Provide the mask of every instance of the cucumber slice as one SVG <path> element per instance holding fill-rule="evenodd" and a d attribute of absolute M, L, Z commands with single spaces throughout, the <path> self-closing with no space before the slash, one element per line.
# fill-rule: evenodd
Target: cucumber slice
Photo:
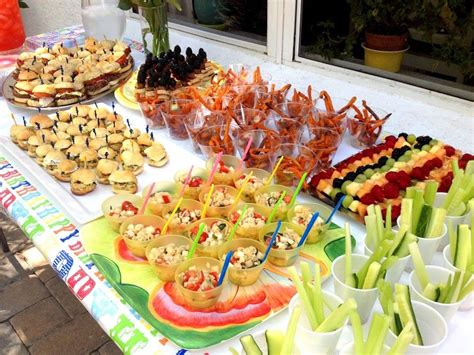
<path fill-rule="evenodd" d="M 390 256 L 396 253 L 397 250 L 400 246 L 407 232 L 408 228 L 406 225 L 401 225 L 399 231 L 395 234 L 395 238 L 393 239 L 393 243 L 391 249 L 388 251 L 387 256 Z"/>
<path fill-rule="evenodd" d="M 418 222 L 423 208 L 424 206 L 424 201 L 423 197 L 424 191 L 421 189 L 416 189 L 415 191 L 415 195 L 413 199 L 412 223 L 412 227 L 418 226 Z"/>
<path fill-rule="evenodd" d="M 412 232 L 412 216 L 413 204 L 413 200 L 411 199 L 404 198 L 403 200 L 402 198 L 401 210 L 400 221 L 400 225 L 407 225 L 409 233 L 410 232 Z"/>
<path fill-rule="evenodd" d="M 397 250 L 395 250 L 394 254 L 401 258 L 405 257 L 405 256 L 409 255 L 409 252 L 408 245 L 413 242 L 417 242 L 417 238 L 414 234 L 410 233 L 407 233 L 403 239 L 401 244 Z"/>
<path fill-rule="evenodd" d="M 285 336 L 284 332 L 277 330 L 266 330 L 265 335 L 266 341 L 268 348 L 268 355 L 280 355 L 283 343 L 283 340 Z"/>
<path fill-rule="evenodd" d="M 457 240 L 456 245 L 455 252 L 455 256 L 453 261 L 453 265 L 459 269 L 463 270 L 467 269 L 469 259 L 471 252 L 471 238 L 470 231 L 468 225 L 463 224 L 458 226 Z"/>
<path fill-rule="evenodd" d="M 437 181 L 433 181 L 431 180 L 426 183 L 424 191 L 424 200 L 427 205 L 433 206 L 437 190 L 438 190 L 439 184 Z"/>
<path fill-rule="evenodd" d="M 455 259 L 455 255 L 457 247 L 457 229 L 453 226 L 453 222 L 450 218 L 448 221 L 448 235 L 450 248 L 451 260 L 453 263 Z M 459 228 L 459 225 L 456 227 Z"/>
<path fill-rule="evenodd" d="M 414 264 L 415 273 L 419 281 L 422 288 L 424 289 L 429 282 L 429 277 L 423 260 L 417 243 L 412 243 L 408 245 L 408 247 L 412 258 L 413 266 Z"/>
<path fill-rule="evenodd" d="M 416 319 L 412 306 L 409 288 L 407 285 L 397 284 L 395 286 L 395 296 L 397 304 L 399 308 L 401 323 L 405 326 L 410 322 L 412 322 L 414 329 L 414 335 L 413 344 L 422 346 L 423 342 Z"/>
<path fill-rule="evenodd" d="M 375 287 L 379 278 L 380 273 L 381 269 L 381 265 L 379 262 L 375 261 L 370 264 L 365 279 L 363 280 L 362 289 L 371 289 Z"/>
<path fill-rule="evenodd" d="M 446 303 L 455 303 L 459 301 L 459 297 L 461 290 L 462 286 L 462 282 L 464 278 L 464 271 L 456 271 L 453 279 L 453 283 L 451 287 L 450 293 L 448 294 L 448 298 L 446 299 Z"/>
<path fill-rule="evenodd" d="M 393 303 L 394 316 L 394 320 L 395 328 L 393 331 L 398 335 L 402 331 L 403 327 L 402 321 L 401 320 L 399 307 L 397 303 L 395 303 L 397 302 Z"/>
<path fill-rule="evenodd" d="M 435 285 L 431 283 L 428 283 L 426 287 L 424 288 L 423 292 L 423 296 L 429 299 L 430 300 L 435 301 L 439 298 L 440 294 L 440 288 Z"/>
<path fill-rule="evenodd" d="M 247 335 L 240 338 L 240 341 L 243 347 L 243 349 L 247 355 L 263 355 L 263 354 L 252 335 Z"/>
<path fill-rule="evenodd" d="M 441 236 L 443 229 L 444 222 L 446 215 L 446 210 L 442 208 L 433 208 L 428 226 L 425 232 L 425 237 L 430 238 L 435 238 Z"/>
<path fill-rule="evenodd" d="M 414 225 L 415 232 L 416 236 L 421 237 L 425 237 L 427 229 L 431 219 L 432 211 L 433 207 L 426 205 L 424 205 L 421 210 L 417 225 Z"/>
<path fill-rule="evenodd" d="M 452 282 L 452 275 L 449 275 L 447 282 L 444 284 L 439 284 L 438 286 L 440 290 L 440 293 L 436 301 L 440 303 L 444 303 L 448 296 Z"/>

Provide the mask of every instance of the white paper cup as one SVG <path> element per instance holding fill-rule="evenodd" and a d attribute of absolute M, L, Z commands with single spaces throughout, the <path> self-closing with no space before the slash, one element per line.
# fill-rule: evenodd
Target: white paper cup
<path fill-rule="evenodd" d="M 354 350 L 354 342 L 350 342 L 343 346 L 343 347 L 339 353 L 339 355 L 352 355 L 355 353 Z M 385 345 L 383 345 L 383 349 L 381 353 L 381 355 L 387 354 L 390 349 L 389 346 Z"/>
<path fill-rule="evenodd" d="M 378 295 L 378 291 L 377 288 L 367 289 L 358 289 L 347 286 L 344 282 L 345 264 L 345 255 L 342 255 L 334 260 L 331 268 L 334 279 L 334 287 L 336 295 L 343 299 L 344 301 L 350 298 L 354 298 L 358 306 L 357 309 L 362 321 L 360 322 L 365 323 L 368 319 Z M 367 256 L 359 254 L 352 254 L 351 258 L 352 262 L 352 272 L 357 272 L 367 260 Z"/>
<path fill-rule="evenodd" d="M 418 279 L 416 275 L 414 269 L 409 276 L 409 285 L 411 290 L 412 290 L 411 294 L 413 299 L 419 301 L 428 305 L 438 311 L 447 322 L 452 318 L 459 308 L 462 302 L 450 303 L 446 304 L 432 301 L 425 297 L 422 290 Z M 440 283 L 444 283 L 447 281 L 450 274 L 454 276 L 454 272 L 442 267 L 430 265 L 426 266 L 428 275 L 430 282 L 435 284 Z"/>
<path fill-rule="evenodd" d="M 447 338 L 448 333 L 448 329 L 446 321 L 440 313 L 431 307 L 421 302 L 416 301 L 412 301 L 412 305 L 420 333 L 422 337 L 424 345 L 423 346 L 410 344 L 406 350 L 406 354 L 434 354 Z M 389 329 L 386 339 L 386 343 L 392 347 L 398 336 L 393 333 L 393 330 Z"/>
<path fill-rule="evenodd" d="M 334 331 L 325 333 L 313 331 L 311 327 L 305 311 L 303 309 L 297 328 L 295 339 L 295 344 L 299 345 L 301 349 L 311 349 L 312 354 L 334 354 L 336 347 L 345 325 L 347 323 L 347 319 L 342 327 Z M 336 295 L 322 290 L 322 292 L 324 299 L 329 305 L 333 309 L 337 308 L 344 301 Z M 291 300 L 289 304 L 290 315 L 294 309 L 298 304 L 302 307 L 299 295 L 297 293 Z M 325 316 L 327 316 L 332 312 L 325 305 L 324 310 Z"/>
<path fill-rule="evenodd" d="M 399 259 L 392 267 L 388 269 L 385 278 L 385 280 L 391 284 L 394 284 L 398 282 L 409 261 L 411 258 L 410 254 L 404 257 Z M 367 244 L 367 235 L 364 239 L 364 254 L 370 257 L 373 253 L 373 247 Z M 385 257 L 381 259 L 381 262 L 385 261 Z"/>
<path fill-rule="evenodd" d="M 452 262 L 450 249 L 450 245 L 448 245 L 444 248 L 443 253 L 443 266 L 449 270 L 453 271 L 454 272 L 460 270 L 454 266 Z M 464 311 L 474 308 L 474 293 L 470 293 L 465 299 L 461 301 L 461 305 L 459 309 L 459 310 Z M 474 275 L 471 279 L 471 281 L 474 277 Z"/>

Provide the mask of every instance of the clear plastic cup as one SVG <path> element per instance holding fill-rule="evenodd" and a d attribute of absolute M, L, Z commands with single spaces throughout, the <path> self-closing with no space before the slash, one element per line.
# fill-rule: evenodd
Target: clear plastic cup
<path fill-rule="evenodd" d="M 305 102 L 296 102 L 287 100 L 286 102 L 271 106 L 274 113 L 282 117 L 291 118 L 306 124 L 308 120 L 309 115 L 313 108 L 313 104 Z"/>
<path fill-rule="evenodd" d="M 167 128 L 168 128 L 169 135 L 172 139 L 181 140 L 187 139 L 189 137 L 184 124 L 185 121 L 197 115 L 197 111 L 200 110 L 200 104 L 197 100 L 181 99 L 172 98 L 171 100 L 164 102 L 160 105 L 160 109 Z"/>
<path fill-rule="evenodd" d="M 305 145 L 312 151 L 315 156 L 316 162 L 313 169 L 318 172 L 331 166 L 335 155 L 343 137 L 337 130 L 325 128 L 313 128 L 308 133 L 307 139 L 304 139 Z"/>
<path fill-rule="evenodd" d="M 286 186 L 297 186 L 304 173 L 307 172 L 310 177 L 317 163 L 316 154 L 306 146 L 298 144 L 282 144 L 280 147 L 279 156 L 284 156 L 281 164 L 275 174 L 275 183 Z M 306 187 L 306 180 L 303 186 Z"/>
<path fill-rule="evenodd" d="M 199 133 L 204 129 L 209 126 L 222 126 L 225 122 L 225 116 L 223 112 L 206 112 L 203 110 L 199 110 L 195 115 L 191 115 L 185 119 L 184 124 L 189 136 L 191 139 L 195 152 L 201 153 L 201 150 L 199 146 L 198 139 Z"/>
<path fill-rule="evenodd" d="M 347 125 L 347 109 L 343 112 L 337 112 L 340 110 L 345 106 L 346 106 L 349 100 L 334 97 L 332 99 L 333 105 L 333 109 L 329 110 L 324 103 L 324 100 L 317 99 L 313 101 L 313 111 L 309 116 L 308 123 L 308 127 L 311 131 L 315 128 L 324 128 L 333 129 L 337 131 L 342 137 L 346 131 Z"/>
<path fill-rule="evenodd" d="M 274 206 L 270 206 L 266 203 L 267 199 L 264 194 L 269 194 L 275 192 L 280 192 L 287 191 L 284 199 L 275 213 L 273 217 L 273 221 L 284 220 L 286 219 L 288 210 L 290 205 L 284 202 L 285 199 L 291 199 L 294 193 L 294 189 L 286 186 L 276 184 L 274 185 L 267 185 L 262 187 L 255 192 L 255 197 L 256 203 L 260 205 L 266 209 L 269 216 Z"/>
<path fill-rule="evenodd" d="M 233 117 L 236 122 L 238 122 L 238 126 L 245 130 L 257 129 L 255 128 L 261 127 L 268 117 L 268 114 L 264 111 L 254 108 L 247 107 L 243 104 L 239 103 L 232 112 Z"/>
<path fill-rule="evenodd" d="M 194 200 L 187 199 L 183 199 L 179 209 L 180 210 L 188 209 L 189 210 L 198 210 L 202 212 L 203 204 L 198 201 Z M 168 231 L 177 234 L 182 234 L 191 224 L 195 222 L 195 221 L 188 223 L 178 223 L 171 221 L 168 226 Z M 176 205 L 172 206 L 168 206 L 163 207 L 162 213 L 162 217 L 166 220 L 169 218 L 168 214 L 171 214 Z"/>
<path fill-rule="evenodd" d="M 319 216 L 326 221 L 331 212 L 331 209 L 321 204 L 317 203 L 296 203 L 293 207 L 288 210 L 287 217 L 289 223 L 300 226 L 301 228 L 306 229 L 307 224 L 299 224 L 297 221 L 293 220 L 296 216 L 295 207 L 301 206 L 309 210 L 313 214 L 319 211 Z M 320 241 L 324 238 L 324 234 L 326 230 L 326 226 L 319 227 L 315 224 L 308 235 L 306 240 L 306 244 L 312 244 L 316 243 Z"/>
<path fill-rule="evenodd" d="M 169 204 L 174 206 L 177 201 L 177 197 L 180 191 L 177 186 L 177 183 L 172 181 L 160 181 L 155 183 L 152 193 L 148 201 L 147 208 L 155 215 L 161 216 L 163 207 Z M 168 192 L 171 198 L 169 203 L 161 203 L 156 200 L 153 195 L 160 192 Z M 148 192 L 152 185 L 147 185 L 144 189 L 142 193 L 143 198 L 145 198 Z"/>
<path fill-rule="evenodd" d="M 282 143 L 288 143 L 295 144 L 300 142 L 304 131 L 305 126 L 304 123 L 299 120 L 292 118 L 281 116 L 275 112 L 271 110 L 270 116 L 264 123 L 265 127 L 276 132 L 280 138 Z"/>
<path fill-rule="evenodd" d="M 219 286 L 207 291 L 194 291 L 184 288 L 180 274 L 188 270 L 191 266 L 195 266 L 200 270 L 214 266 L 218 266 L 220 275 L 223 263 L 216 259 L 205 257 L 198 257 L 186 261 L 180 264 L 175 271 L 175 281 L 178 289 L 182 295 L 186 304 L 197 309 L 203 309 L 211 307 L 216 304 L 222 292 L 225 281 Z"/>
<path fill-rule="evenodd" d="M 360 120 L 355 117 L 355 111 L 351 109 L 348 113 L 347 118 L 347 124 L 348 130 L 350 134 L 350 142 L 352 146 L 359 149 L 363 149 L 375 145 L 383 130 L 383 126 L 388 120 L 383 121 L 383 125 L 379 125 L 379 120 L 372 119 L 369 121 L 364 121 Z M 381 118 L 385 117 L 388 113 L 384 110 L 372 107 L 375 113 Z M 370 113 L 368 114 L 373 117 Z"/>
<path fill-rule="evenodd" d="M 240 172 L 241 172 L 240 167 L 240 160 L 238 157 L 230 155 L 222 155 L 220 162 L 222 162 L 227 168 L 231 167 L 233 171 L 227 172 L 222 170 L 222 168 L 218 167 L 213 177 L 212 183 L 216 185 L 226 185 L 233 186 L 234 182 L 235 176 L 239 176 Z M 211 172 L 215 160 L 215 156 L 206 161 L 206 167 L 209 173 Z"/>
<path fill-rule="evenodd" d="M 103 201 L 101 208 L 104 216 L 114 231 L 119 231 L 121 224 L 130 217 L 121 217 L 112 216 L 108 213 L 114 209 L 121 206 L 124 201 L 130 201 L 135 207 L 140 208 L 143 204 L 143 199 L 139 196 L 132 194 L 118 194 L 110 197 Z"/>
<path fill-rule="evenodd" d="M 276 249 L 272 248 L 268 256 L 268 261 L 272 264 L 285 267 L 294 264 L 303 246 L 292 249 Z M 273 234 L 277 226 L 277 223 L 271 223 L 264 226 L 259 232 L 259 239 L 266 247 L 267 245 L 265 238 L 268 234 Z M 280 232 L 282 232 L 287 228 L 289 228 L 296 232 L 301 237 L 304 231 L 304 229 L 296 225 L 291 224 L 284 221 L 281 226 Z"/>
<path fill-rule="evenodd" d="M 198 200 L 199 195 L 207 180 L 209 176 L 209 174 L 207 170 L 203 168 L 198 167 L 194 167 L 192 171 L 191 178 L 191 185 L 193 185 L 193 181 L 197 178 L 201 178 L 202 182 L 199 186 L 193 186 L 188 185 L 186 188 L 183 197 L 190 199 Z M 189 170 L 180 170 L 175 174 L 174 179 L 176 182 L 178 191 L 178 195 L 180 193 L 183 187 L 186 178 L 188 174 Z"/>
<path fill-rule="evenodd" d="M 248 225 L 240 223 L 236 229 L 234 238 L 248 238 L 258 240 L 259 232 L 263 226 L 252 225 Z M 254 212 L 264 217 L 265 221 L 268 219 L 268 209 L 260 205 L 250 203 L 246 204 L 248 208 L 247 211 L 253 208 Z M 244 204 L 236 206 L 229 212 L 228 219 L 234 225 L 240 215 L 238 211 L 243 209 Z"/>
<path fill-rule="evenodd" d="M 221 207 L 215 206 L 210 203 L 206 211 L 206 215 L 209 217 L 216 217 L 225 218 L 234 205 L 238 202 L 234 199 L 236 199 L 238 192 L 238 190 L 231 186 L 225 185 L 215 185 L 213 195 L 219 190 L 225 191 L 225 192 L 232 196 L 233 202 L 227 206 Z M 205 204 L 206 199 L 211 186 L 208 185 L 203 188 L 200 193 L 199 197 L 199 201 L 204 204 Z"/>
<path fill-rule="evenodd" d="M 246 176 L 252 172 L 254 177 L 259 180 L 262 180 L 263 183 L 267 181 L 270 177 L 271 173 L 265 170 L 257 168 L 247 168 L 242 170 L 241 175 L 235 175 L 234 180 L 234 184 L 238 191 L 242 186 Z M 254 197 L 255 193 L 261 186 L 255 184 L 251 184 L 250 181 L 245 186 L 243 190 L 241 195 L 241 199 L 245 202 L 254 203 L 255 199 Z"/>
<path fill-rule="evenodd" d="M 184 236 L 176 235 L 163 235 L 151 241 L 145 249 L 145 253 L 148 260 L 153 269 L 162 281 L 174 282 L 175 271 L 180 263 L 168 264 L 158 264 L 150 259 L 149 255 L 152 249 L 162 247 L 168 245 L 172 243 L 176 246 L 187 245 L 191 248 L 192 241 Z"/>
<path fill-rule="evenodd" d="M 146 226 L 151 226 L 160 228 L 162 230 L 166 221 L 162 218 L 157 216 L 149 215 L 136 215 L 138 216 L 131 217 L 125 220 L 122 224 L 120 228 L 120 234 L 126 244 L 128 249 L 132 252 L 132 254 L 138 257 L 144 258 L 146 255 L 146 248 L 152 240 L 143 241 L 135 240 L 126 237 L 124 234 L 127 228 L 131 224 L 142 224 Z"/>
<path fill-rule="evenodd" d="M 211 246 L 206 246 L 200 243 L 197 246 L 196 253 L 200 256 L 214 258 L 218 258 L 218 250 L 226 243 L 227 239 L 232 227 L 231 223 L 221 218 L 205 218 L 195 222 L 187 227 L 185 234 L 189 239 L 193 241 L 196 235 L 193 230 L 197 230 L 202 222 L 209 227 L 216 222 L 225 224 L 224 237 L 223 241 L 219 244 Z"/>
<path fill-rule="evenodd" d="M 160 103 L 150 103 L 146 101 L 141 101 L 143 102 L 138 102 L 142 115 L 145 120 L 146 124 L 151 128 L 156 129 L 164 128 L 165 124 L 160 107 Z"/>
<path fill-rule="evenodd" d="M 229 279 L 232 283 L 238 286 L 249 286 L 255 283 L 258 279 L 264 267 L 264 263 L 260 263 L 260 264 L 254 267 L 247 269 L 240 269 L 234 268 L 230 264 L 227 273 Z M 219 259 L 224 260 L 228 252 L 237 250 L 240 247 L 244 247 L 242 248 L 253 246 L 259 251 L 264 254 L 266 249 L 262 243 L 257 241 L 253 239 L 243 238 L 238 238 L 226 243 L 219 248 L 218 255 Z"/>
<path fill-rule="evenodd" d="M 214 157 L 221 152 L 226 155 L 231 155 L 235 154 L 235 148 L 231 138 L 231 134 L 230 131 L 227 137 L 226 134 L 226 125 L 222 124 L 223 125 L 218 125 L 206 127 L 200 130 L 195 139 L 202 153 L 206 159 L 210 159 Z"/>

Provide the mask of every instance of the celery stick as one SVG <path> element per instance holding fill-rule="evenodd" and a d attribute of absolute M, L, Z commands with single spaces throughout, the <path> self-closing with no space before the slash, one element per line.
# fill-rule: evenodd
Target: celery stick
<path fill-rule="evenodd" d="M 367 244 L 373 248 L 377 246 L 378 241 L 377 240 L 376 216 L 374 215 L 368 215 L 364 217 L 365 222 L 367 235 L 367 241 L 366 239 Z"/>
<path fill-rule="evenodd" d="M 392 231 L 392 205 L 390 204 L 388 204 L 386 211 L 385 225 L 385 229 L 386 233 L 388 233 Z"/>
<path fill-rule="evenodd" d="M 414 242 L 408 245 L 408 247 L 411 255 L 415 270 L 415 273 L 420 283 L 422 289 L 424 289 L 429 282 L 429 279 L 425 264 L 420 253 L 419 247 L 417 243 Z"/>
<path fill-rule="evenodd" d="M 401 243 L 401 244 L 397 250 L 395 250 L 394 254 L 401 258 L 402 258 L 409 255 L 408 245 L 413 242 L 417 242 L 417 238 L 414 234 L 410 233 L 407 233 L 403 239 Z"/>
<path fill-rule="evenodd" d="M 281 355 L 289 355 L 293 354 L 293 349 L 294 339 L 296 332 L 297 326 L 301 313 L 301 307 L 297 306 L 293 310 L 292 314 L 291 314 L 287 329 L 286 335 L 284 338 L 281 350 Z"/>
<path fill-rule="evenodd" d="M 307 294 L 310 295 L 310 292 L 307 286 L 308 285 L 310 285 L 312 281 L 311 273 L 309 263 L 305 261 L 301 261 L 303 262 L 300 262 L 300 269 L 302 278 L 302 282 L 304 286 L 306 289 Z"/>
<path fill-rule="evenodd" d="M 439 184 L 437 181 L 431 181 L 431 180 L 426 183 L 424 191 L 424 200 L 427 205 L 433 206 L 437 190 L 438 190 Z"/>
<path fill-rule="evenodd" d="M 423 345 L 423 341 L 417 322 L 415 314 L 413 309 L 409 287 L 407 285 L 397 284 L 395 286 L 395 297 L 399 310 L 400 318 L 403 325 L 405 327 L 408 323 L 412 323 L 414 328 L 414 344 L 419 345 Z"/>
<path fill-rule="evenodd" d="M 399 248 L 408 230 L 408 226 L 404 225 L 401 225 L 400 228 L 395 235 L 395 237 L 393 241 L 393 244 L 389 251 L 388 251 L 386 255 L 389 256 L 393 255 L 397 249 L 398 248 Z"/>
<path fill-rule="evenodd" d="M 301 303 L 305 309 L 306 315 L 313 331 L 317 328 L 318 324 L 313 310 L 311 302 L 305 288 L 297 274 L 296 270 L 294 266 L 290 266 L 287 270 L 294 285 L 300 297 Z"/>
<path fill-rule="evenodd" d="M 374 215 L 375 215 L 375 206 L 373 203 L 371 206 L 370 204 L 367 208 L 367 213 L 369 216 Z"/>
<path fill-rule="evenodd" d="M 332 312 L 326 318 L 319 326 L 316 330 L 318 332 L 330 332 L 338 329 L 342 327 L 344 323 L 351 313 L 353 311 L 357 309 L 357 304 L 355 300 L 351 298 L 349 298 L 341 305 Z"/>
<path fill-rule="evenodd" d="M 459 207 L 463 202 L 464 199 L 467 195 L 467 191 L 463 188 L 458 188 L 454 194 L 453 195 L 452 200 L 450 204 L 447 209 L 448 216 L 449 215 L 460 215 L 464 214 L 465 210 L 465 208 L 463 208 L 459 209 Z"/>
<path fill-rule="evenodd" d="M 356 287 L 352 271 L 352 252 L 351 237 L 349 223 L 346 222 L 345 225 L 345 284 L 349 286 L 350 287 Z"/>
<path fill-rule="evenodd" d="M 452 282 L 452 275 L 450 274 L 446 283 L 444 284 L 439 284 L 440 292 L 440 293 L 436 302 L 443 303 L 445 303 L 446 300 L 450 291 Z"/>
<path fill-rule="evenodd" d="M 412 341 L 414 337 L 413 330 L 413 326 L 411 322 L 409 322 L 403 329 L 401 333 L 398 336 L 387 355 L 403 355 Z"/>
<path fill-rule="evenodd" d="M 414 186 L 411 186 L 406 189 L 406 193 L 405 198 L 412 199 L 414 198 L 416 189 L 418 188 Z"/>
<path fill-rule="evenodd" d="M 354 344 L 354 354 L 357 355 L 363 355 L 364 353 L 364 349 L 365 345 L 364 342 L 363 331 L 359 314 L 355 311 L 356 310 L 352 311 L 350 315 L 353 332 Z"/>
<path fill-rule="evenodd" d="M 446 283 L 447 291 L 446 297 L 443 299 L 439 301 L 442 303 L 447 303 L 445 304 L 451 303 L 450 301 L 455 291 L 455 287 L 458 282 L 459 282 L 460 274 L 457 272 L 455 272 L 453 277 L 452 278 L 452 279 L 448 277 L 448 282 Z"/>
<path fill-rule="evenodd" d="M 413 199 L 412 216 L 412 220 L 411 222 L 414 229 L 418 224 L 418 223 L 424 203 L 423 195 L 424 191 L 421 189 L 416 189 L 415 191 L 415 195 Z"/>
<path fill-rule="evenodd" d="M 458 164 L 458 160 L 457 159 L 453 159 L 451 162 L 452 170 L 453 170 L 453 174 L 455 177 L 459 175 L 461 171 Z"/>
<path fill-rule="evenodd" d="M 454 278 L 453 285 L 453 291 L 451 297 L 447 302 L 448 303 L 455 303 L 459 301 L 459 297 L 461 290 L 462 286 L 462 282 L 464 278 L 464 271 L 456 271 Z"/>
<path fill-rule="evenodd" d="M 447 209 L 450 205 L 454 195 L 460 186 L 462 178 L 461 173 L 457 176 L 455 176 L 449 189 L 445 199 L 443 203 L 442 208 Z"/>
<path fill-rule="evenodd" d="M 370 265 L 365 278 L 363 284 L 361 288 L 364 289 L 371 289 L 375 287 L 381 271 L 381 265 L 379 262 L 375 261 L 370 264 Z"/>
<path fill-rule="evenodd" d="M 411 199 L 404 198 L 403 200 L 402 198 L 401 210 L 400 221 L 400 225 L 405 225 L 408 227 L 408 231 L 410 232 L 414 231 L 412 229 L 412 222 L 413 200 Z"/>
<path fill-rule="evenodd" d="M 377 244 L 383 239 L 383 235 L 384 229 L 382 214 L 380 205 L 376 205 L 375 208 L 376 221 L 377 237 Z"/>
<path fill-rule="evenodd" d="M 454 227 L 451 219 L 449 220 L 448 221 L 448 233 L 450 249 L 451 260 L 454 264 L 456 250 L 457 246 L 457 232 Z"/>
<path fill-rule="evenodd" d="M 380 354 L 382 349 L 383 345 L 389 325 L 390 320 L 388 316 L 378 313 L 374 313 L 371 323 L 367 339 L 366 345 L 364 350 L 368 354 Z"/>
<path fill-rule="evenodd" d="M 314 303 L 315 307 L 314 308 L 316 317 L 318 321 L 318 324 L 321 324 L 324 320 L 324 298 L 322 292 L 321 286 L 320 265 L 317 263 L 315 263 L 315 273 L 314 290 L 314 294 L 313 298 L 316 298 L 316 301 Z"/>
<path fill-rule="evenodd" d="M 462 270 L 466 270 L 468 265 L 469 265 L 471 252 L 471 233 L 469 229 L 468 225 L 463 224 L 458 226 L 458 230 L 455 257 L 453 260 L 453 265 L 457 268 Z"/>
<path fill-rule="evenodd" d="M 382 262 L 380 272 L 381 274 L 389 270 L 394 264 L 398 262 L 399 258 L 398 256 L 393 255 L 387 258 Z"/>
<path fill-rule="evenodd" d="M 463 287 L 459 295 L 459 300 L 463 300 L 467 295 L 473 292 L 474 292 L 474 280 L 470 280 L 467 285 Z"/>
<path fill-rule="evenodd" d="M 361 289 L 365 279 L 369 268 L 372 262 L 376 261 L 380 261 L 386 254 L 393 244 L 393 241 L 387 240 L 383 240 L 381 244 L 375 249 L 373 254 L 369 258 L 359 270 L 357 273 L 357 280 L 358 284 L 357 287 Z"/>
<path fill-rule="evenodd" d="M 435 285 L 431 283 L 428 283 L 426 287 L 424 288 L 422 293 L 423 295 L 423 296 L 432 301 L 436 301 L 438 298 L 440 293 L 438 293 L 438 287 Z"/>
<path fill-rule="evenodd" d="M 425 232 L 425 236 L 428 238 L 433 238 L 441 236 L 443 232 L 443 228 L 444 222 L 446 215 L 446 210 L 442 208 L 433 208 L 428 226 Z"/>
<path fill-rule="evenodd" d="M 469 175 L 474 175 L 474 160 L 473 162 L 472 160 L 468 162 L 464 170 L 465 170 L 465 173 Z"/>
<path fill-rule="evenodd" d="M 379 301 L 385 314 L 390 317 L 390 329 L 396 334 L 398 334 L 394 316 L 393 305 L 393 291 L 391 285 L 387 281 L 383 281 L 378 284 L 379 292 Z"/>

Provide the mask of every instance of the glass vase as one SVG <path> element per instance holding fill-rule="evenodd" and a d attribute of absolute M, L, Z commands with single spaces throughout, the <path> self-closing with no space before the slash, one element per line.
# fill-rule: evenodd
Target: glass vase
<path fill-rule="evenodd" d="M 143 45 L 146 53 L 150 52 L 155 56 L 159 55 L 161 52 L 169 50 L 169 38 L 167 14 L 167 8 L 166 4 L 155 6 L 140 6 L 139 11 L 141 19 L 141 24 Z"/>

